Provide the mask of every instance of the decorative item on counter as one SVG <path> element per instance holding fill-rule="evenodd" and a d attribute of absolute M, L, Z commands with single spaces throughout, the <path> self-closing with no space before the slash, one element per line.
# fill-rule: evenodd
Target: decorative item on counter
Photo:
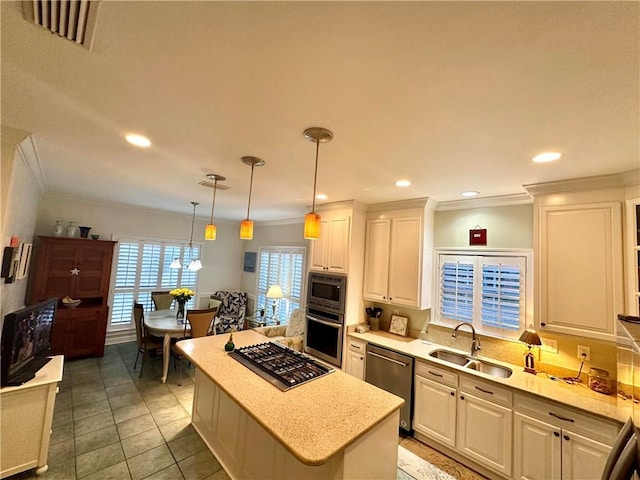
<path fill-rule="evenodd" d="M 68 296 L 65 296 L 61 301 L 62 305 L 67 308 L 71 308 L 69 309 L 75 308 L 81 303 L 81 299 L 73 299 Z"/>
<path fill-rule="evenodd" d="M 368 317 L 368 321 L 371 331 L 375 331 L 379 330 L 379 320 L 383 312 L 382 308 L 376 307 L 372 308 L 368 307 L 365 309 Z"/>
<path fill-rule="evenodd" d="M 519 340 L 527 345 L 528 350 L 525 354 L 525 366 L 524 371 L 528 373 L 536 374 L 534 356 L 531 350 L 534 346 L 538 346 L 542 345 L 541 339 L 535 331 L 532 324 L 529 328 L 524 330 L 520 336 Z"/>
<path fill-rule="evenodd" d="M 603 369 L 592 367 L 588 373 L 588 385 L 591 390 L 608 395 L 612 392 L 612 380 L 609 375 L 608 371 Z"/>
<path fill-rule="evenodd" d="M 225 351 L 230 352 L 234 350 L 235 348 L 235 346 L 233 342 L 233 333 L 231 333 L 229 339 L 225 345 L 224 347 Z"/>
<path fill-rule="evenodd" d="M 55 225 L 53 226 L 52 230 L 53 236 L 59 237 L 62 236 L 64 228 L 63 222 L 59 220 L 57 220 Z"/>
<path fill-rule="evenodd" d="M 80 229 L 80 237 L 83 238 L 88 238 L 89 231 L 90 231 L 92 227 L 82 226 L 77 227 Z"/>
<path fill-rule="evenodd" d="M 392 315 L 389 330 L 389 332 L 395 334 L 403 336 L 407 336 L 408 326 L 408 318 L 397 315 Z"/>
<path fill-rule="evenodd" d="M 185 306 L 188 301 L 195 295 L 195 292 L 187 288 L 178 288 L 170 291 L 169 294 L 173 296 L 178 306 L 176 316 L 178 323 L 182 323 L 185 315 Z"/>
<path fill-rule="evenodd" d="M 92 234 L 91 237 L 94 240 L 98 240 L 100 236 L 101 235 L 96 234 Z"/>
<path fill-rule="evenodd" d="M 75 222 L 69 222 L 68 226 L 66 228 L 66 233 L 67 237 L 75 237 L 77 228 L 75 224 Z"/>

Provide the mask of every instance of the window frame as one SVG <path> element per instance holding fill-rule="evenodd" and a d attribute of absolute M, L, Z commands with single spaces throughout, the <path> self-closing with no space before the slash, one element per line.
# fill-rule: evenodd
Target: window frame
<path fill-rule="evenodd" d="M 534 323 L 534 305 L 533 288 L 534 278 L 533 249 L 489 249 L 483 250 L 463 248 L 434 249 L 434 274 L 435 278 L 434 287 L 435 311 L 430 322 L 443 327 L 454 328 L 460 321 L 441 316 L 442 298 L 441 294 L 442 280 L 440 272 L 442 257 L 460 258 L 474 264 L 473 301 L 472 319 L 471 323 L 478 333 L 485 336 L 507 340 L 517 340 L 523 330 Z M 510 264 L 518 261 L 522 263 L 522 291 L 524 305 L 520 305 L 521 313 L 518 330 L 505 329 L 483 325 L 481 316 L 482 302 L 482 266 L 490 259 L 504 259 L 505 263 Z M 488 264 L 494 264 L 489 260 Z"/>
<path fill-rule="evenodd" d="M 278 283 L 282 288 L 284 296 L 280 301 L 277 311 L 277 317 L 281 324 L 286 324 L 294 308 L 304 308 L 306 300 L 306 276 L 307 246 L 259 246 L 256 262 L 257 266 L 256 271 L 255 296 L 255 315 L 259 316 L 259 311 L 267 305 L 270 306 L 272 302 L 267 302 L 266 295 L 268 289 L 273 283 L 267 282 L 266 288 L 262 289 L 260 285 L 262 276 L 262 267 L 263 269 L 262 255 L 269 252 L 282 254 L 287 253 L 301 255 L 300 282 L 300 298 L 291 295 L 291 287 L 292 281 L 287 284 L 278 276 Z M 265 318 L 270 318 L 270 313 L 267 307 L 265 314 Z M 297 303 L 298 307 L 293 306 Z"/>
<path fill-rule="evenodd" d="M 113 239 L 117 241 L 113 257 L 108 301 L 109 311 L 107 326 L 107 332 L 114 332 L 130 330 L 135 327 L 132 313 L 129 322 L 112 323 L 112 317 L 114 310 L 114 301 L 116 293 L 131 291 L 134 302 L 138 301 L 140 293 L 149 294 L 147 303 L 143 300 L 146 311 L 150 311 L 152 306 L 150 292 L 158 290 L 169 290 L 182 286 L 182 273 L 186 268 L 187 253 L 191 257 L 188 246 L 190 242 L 163 238 L 135 236 L 118 236 L 114 235 Z M 138 244 L 139 248 L 135 270 L 135 276 L 134 287 L 116 287 L 118 272 L 118 266 L 120 254 L 120 249 L 122 244 Z M 158 269 L 156 286 L 150 287 L 146 286 L 140 287 L 140 280 L 142 271 L 144 244 L 161 246 L 159 262 L 161 268 Z M 164 265 L 168 264 L 165 260 L 167 247 L 180 248 L 180 257 L 183 267 L 177 270 L 176 285 L 166 286 L 162 285 Z M 186 304 L 192 308 L 198 295 L 199 271 L 193 272 L 195 279 L 194 285 L 185 285 L 197 294 Z M 193 242 L 193 247 L 197 247 L 200 257 L 202 254 L 202 242 Z"/>

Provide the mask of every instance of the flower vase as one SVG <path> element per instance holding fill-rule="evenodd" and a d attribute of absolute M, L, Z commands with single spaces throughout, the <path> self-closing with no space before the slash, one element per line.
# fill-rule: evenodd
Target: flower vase
<path fill-rule="evenodd" d="M 178 321 L 178 323 L 182 323 L 183 320 L 185 315 L 185 301 L 176 300 L 178 307 L 176 317 Z"/>

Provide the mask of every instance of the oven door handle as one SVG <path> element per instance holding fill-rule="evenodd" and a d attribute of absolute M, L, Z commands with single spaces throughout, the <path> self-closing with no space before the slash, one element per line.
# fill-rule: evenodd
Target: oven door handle
<path fill-rule="evenodd" d="M 366 354 L 371 355 L 384 360 L 400 365 L 403 367 L 407 367 L 408 365 L 409 364 L 387 357 L 370 351 Z"/>
<path fill-rule="evenodd" d="M 340 328 L 343 326 L 341 324 L 325 321 L 313 316 L 307 315 L 307 318 L 316 322 L 329 326 L 336 328 Z"/>

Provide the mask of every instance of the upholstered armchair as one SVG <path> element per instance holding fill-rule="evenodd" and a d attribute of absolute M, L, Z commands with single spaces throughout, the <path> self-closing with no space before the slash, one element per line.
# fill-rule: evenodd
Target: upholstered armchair
<path fill-rule="evenodd" d="M 218 312 L 214 320 L 215 329 L 217 334 L 233 331 L 242 330 L 244 326 L 248 296 L 246 292 L 232 291 L 217 291 L 211 297 L 211 299 L 220 301 L 218 308 Z"/>
<path fill-rule="evenodd" d="M 285 325 L 258 327 L 253 330 L 267 337 L 271 340 L 282 344 L 297 351 L 303 351 L 304 347 L 305 319 L 305 313 L 303 309 L 295 309 L 291 314 L 288 324 Z"/>

